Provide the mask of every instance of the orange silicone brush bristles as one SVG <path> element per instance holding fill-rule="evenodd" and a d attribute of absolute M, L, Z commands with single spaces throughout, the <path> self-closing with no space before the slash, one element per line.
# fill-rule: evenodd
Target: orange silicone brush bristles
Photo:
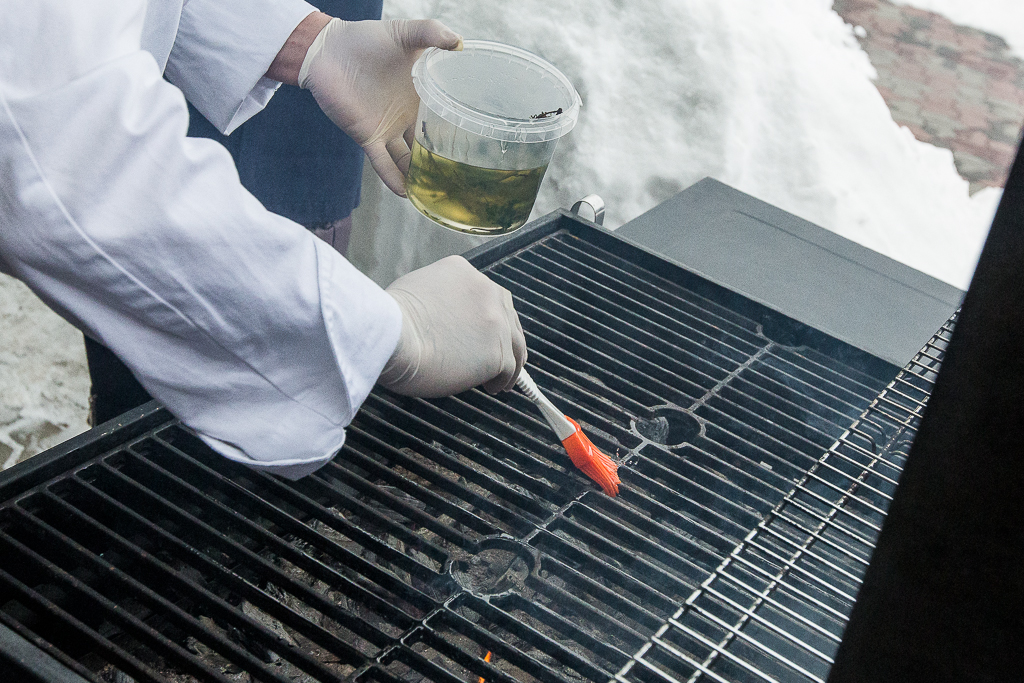
<path fill-rule="evenodd" d="M 613 497 L 617 495 L 620 482 L 617 472 L 617 464 L 612 461 L 610 457 L 597 448 L 582 431 L 578 423 L 566 416 L 576 429 L 576 433 L 561 441 L 574 465 L 600 486 L 606 494 Z"/>

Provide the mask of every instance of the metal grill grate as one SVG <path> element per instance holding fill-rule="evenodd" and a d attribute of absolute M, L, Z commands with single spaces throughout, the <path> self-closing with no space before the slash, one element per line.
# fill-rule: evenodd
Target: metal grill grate
<path fill-rule="evenodd" d="M 617 681 L 825 681 L 905 460 L 955 325 L 955 315 L 832 446 L 764 520 L 757 525 L 619 673 Z"/>
<path fill-rule="evenodd" d="M 493 397 L 479 391 L 429 402 L 375 391 L 353 424 L 341 455 L 318 473 L 294 484 L 249 471 L 218 458 L 163 411 L 150 407 L 124 428 L 0 482 L 0 620 L 90 681 L 228 680 L 295 681 L 534 681 L 763 680 L 824 677 L 949 331 L 945 330 L 890 384 L 896 369 L 731 294 L 562 213 L 476 257 L 489 275 L 512 291 L 530 344 L 530 372 L 552 399 L 581 422 L 596 444 L 621 460 L 622 494 L 608 499 L 575 472 L 528 400 L 516 394 Z"/>

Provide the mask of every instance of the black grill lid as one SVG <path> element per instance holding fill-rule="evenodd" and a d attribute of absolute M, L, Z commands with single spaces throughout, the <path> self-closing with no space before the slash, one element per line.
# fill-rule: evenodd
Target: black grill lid
<path fill-rule="evenodd" d="M 2 474 L 0 490 L 0 622 L 90 681 L 162 680 L 385 681 L 685 681 L 700 673 L 710 680 L 824 680 L 948 335 L 948 327 L 903 371 L 697 277 L 562 211 L 470 256 L 472 261 L 512 292 L 530 343 L 530 373 L 554 401 L 582 423 L 595 443 L 621 461 L 622 495 L 608 499 L 575 471 L 527 399 L 514 393 L 493 397 L 479 390 L 431 402 L 374 391 L 353 423 L 343 452 L 323 470 L 295 484 L 247 470 L 218 457 L 154 403 Z"/>
<path fill-rule="evenodd" d="M 620 227 L 615 234 L 658 252 L 679 265 L 725 285 L 809 325 L 901 366 L 907 362 L 959 306 L 965 293 L 948 284 L 713 179 L 706 178 Z"/>

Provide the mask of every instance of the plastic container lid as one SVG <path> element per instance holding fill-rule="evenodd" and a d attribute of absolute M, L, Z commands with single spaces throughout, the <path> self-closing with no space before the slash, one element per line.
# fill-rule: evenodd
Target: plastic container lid
<path fill-rule="evenodd" d="M 582 103 L 581 98 L 567 78 L 551 64 L 526 50 L 491 41 L 469 40 L 459 52 L 427 48 L 412 68 L 413 83 L 422 102 L 439 117 L 464 130 L 499 141 L 540 142 L 554 140 L 569 132 L 576 123 Z"/>

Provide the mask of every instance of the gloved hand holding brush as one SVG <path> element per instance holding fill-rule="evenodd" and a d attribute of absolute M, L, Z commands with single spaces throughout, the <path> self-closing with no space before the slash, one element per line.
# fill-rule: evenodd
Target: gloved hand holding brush
<path fill-rule="evenodd" d="M 385 290 L 399 305 L 403 318 L 401 336 L 397 347 L 378 380 L 380 384 L 400 394 L 424 397 L 448 396 L 481 385 L 492 393 L 512 389 L 527 357 L 525 338 L 509 292 L 486 277 L 460 256 L 451 256 L 400 277 Z"/>

